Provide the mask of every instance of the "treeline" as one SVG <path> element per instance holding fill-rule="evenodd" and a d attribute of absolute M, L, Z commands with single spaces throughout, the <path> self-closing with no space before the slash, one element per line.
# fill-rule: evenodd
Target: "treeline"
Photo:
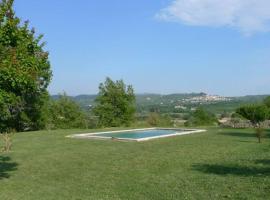
<path fill-rule="evenodd" d="M 100 84 L 99 89 L 99 93 L 96 98 L 95 101 L 96 106 L 92 109 L 87 110 L 83 109 L 77 102 L 68 97 L 66 93 L 59 95 L 59 98 L 55 99 L 49 99 L 46 104 L 43 105 L 43 108 L 40 114 L 43 116 L 43 126 L 37 126 L 33 129 L 30 125 L 25 123 L 23 128 L 17 129 L 13 125 L 13 131 L 25 131 L 29 130 L 50 129 L 65 129 L 78 128 L 83 129 L 107 127 L 112 127 L 129 126 L 135 122 L 135 97 L 132 86 L 126 86 L 122 80 L 113 81 L 108 77 L 105 82 Z M 12 127 L 8 124 L 5 124 L 6 127 Z M 22 123 L 18 117 L 18 123 Z M 34 123 L 32 120 L 30 124 Z"/>
<path fill-rule="evenodd" d="M 95 100 L 95 105 L 93 108 L 86 110 L 81 108 L 72 98 L 68 97 L 65 93 L 61 95 L 56 99 L 51 99 L 48 105 L 47 129 L 90 128 L 118 127 L 139 126 L 173 126 L 172 119 L 169 115 L 163 115 L 157 112 L 151 112 L 144 118 L 136 117 L 136 104 L 134 91 L 131 85 L 127 85 L 121 80 L 114 81 L 109 78 L 106 78 L 105 82 L 100 84 L 99 88 L 99 92 Z"/>
<path fill-rule="evenodd" d="M 96 105 L 93 109 L 89 110 L 82 109 L 75 101 L 70 98 L 65 94 L 61 95 L 57 100 L 51 100 L 49 106 L 48 120 L 48 124 L 47 128 L 53 129 L 82 128 L 112 127 L 126 126 L 130 126 L 134 122 L 135 118 L 135 97 L 134 92 L 132 86 L 128 85 L 128 86 L 121 80 L 114 81 L 107 77 L 105 82 L 100 84 L 99 88 L 99 92 L 95 100 Z"/>

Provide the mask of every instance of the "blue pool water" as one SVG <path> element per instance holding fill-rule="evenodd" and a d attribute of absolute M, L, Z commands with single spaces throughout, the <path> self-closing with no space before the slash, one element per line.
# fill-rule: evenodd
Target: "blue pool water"
<path fill-rule="evenodd" d="M 177 130 L 159 129 L 155 129 L 153 130 L 146 130 L 122 132 L 103 133 L 99 134 L 95 134 L 92 136 L 110 137 L 116 138 L 131 139 L 139 139 L 152 137 L 166 135 L 171 135 L 176 133 L 186 132 L 183 130 Z"/>

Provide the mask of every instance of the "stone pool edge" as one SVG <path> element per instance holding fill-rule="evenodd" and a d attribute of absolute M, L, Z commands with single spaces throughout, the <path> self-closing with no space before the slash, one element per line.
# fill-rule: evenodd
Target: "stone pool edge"
<path fill-rule="evenodd" d="M 200 129 L 184 129 L 170 128 L 152 127 L 154 128 L 150 128 L 130 129 L 124 130 L 110 131 L 106 131 L 89 133 L 75 134 L 69 135 L 65 137 L 69 138 L 88 139 L 104 139 L 108 140 L 108 139 L 112 140 L 123 141 L 135 141 L 139 142 L 162 138 L 169 137 L 184 135 L 186 135 L 196 133 L 205 132 L 208 130 Z M 160 130 L 158 129 L 165 130 L 176 130 L 176 133 L 172 134 L 163 135 L 137 139 L 125 138 L 117 138 L 101 136 L 97 136 L 98 134 L 113 133 L 130 132 L 134 131 L 153 130 Z M 184 132 L 177 132 L 177 130 L 180 131 L 186 131 Z"/>

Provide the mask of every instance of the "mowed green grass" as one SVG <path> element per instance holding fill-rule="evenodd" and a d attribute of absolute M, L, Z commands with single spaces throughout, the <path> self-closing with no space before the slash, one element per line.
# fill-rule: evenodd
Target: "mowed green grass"
<path fill-rule="evenodd" d="M 258 144 L 251 130 L 241 130 L 210 128 L 207 132 L 161 139 L 144 142 L 124 142 L 105 140 L 71 139 L 64 136 L 71 134 L 86 131 L 78 130 L 64 130 L 45 132 L 47 131 L 24 133 L 19 133 L 14 136 L 14 146 L 12 152 L 0 155 L 0 200 L 62 200 L 89 200 L 109 199 L 138 200 L 195 199 L 270 199 L 270 138 L 264 139 L 262 144 Z"/>

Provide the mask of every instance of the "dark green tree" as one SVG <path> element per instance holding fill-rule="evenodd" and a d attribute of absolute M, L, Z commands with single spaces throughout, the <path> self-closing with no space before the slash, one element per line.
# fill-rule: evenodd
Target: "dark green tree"
<path fill-rule="evenodd" d="M 134 91 L 131 85 L 127 85 L 121 80 L 114 81 L 107 77 L 105 82 L 100 84 L 99 89 L 99 93 L 95 101 L 96 101 L 97 105 L 95 106 L 93 111 L 95 115 L 99 117 L 99 126 L 106 127 L 128 126 L 134 120 L 135 108 L 135 98 Z"/>
<path fill-rule="evenodd" d="M 263 100 L 265 101 L 263 101 L 266 106 L 270 109 L 270 96 L 267 97 Z"/>
<path fill-rule="evenodd" d="M 268 114 L 269 112 L 268 116 L 268 120 L 270 120 L 270 96 L 269 96 L 265 98 L 263 102 L 264 104 L 265 105 L 266 105 L 268 109 Z"/>
<path fill-rule="evenodd" d="M 160 115 L 156 112 L 150 112 L 146 120 L 147 122 L 150 126 L 155 126 L 153 127 L 158 126 L 160 119 Z"/>
<path fill-rule="evenodd" d="M 44 51 L 44 43 L 41 42 L 42 38 L 42 35 L 36 36 L 34 29 L 29 30 L 29 23 L 27 22 L 21 23 L 19 18 L 15 16 L 13 8 L 13 0 L 0 0 L 0 114 L 0 132 L 7 132 L 11 130 L 15 130 L 19 131 L 39 129 L 44 127 L 46 122 L 46 106 L 48 99 L 48 95 L 47 88 L 51 79 L 52 73 L 50 69 L 50 64 L 48 60 L 48 52 Z"/>
<path fill-rule="evenodd" d="M 187 126 L 200 126 L 213 125 L 217 123 L 218 122 L 216 116 L 213 114 L 207 111 L 200 107 L 193 113 L 191 115 L 185 124 Z"/>
<path fill-rule="evenodd" d="M 49 127 L 47 128 L 54 129 L 59 129 L 80 128 L 87 128 L 87 118 L 86 114 L 77 103 L 70 98 L 64 93 L 63 95 L 60 95 L 59 99 L 55 100 L 51 100 L 49 107 Z"/>
<path fill-rule="evenodd" d="M 170 116 L 166 114 L 164 115 L 160 115 L 159 113 L 155 112 L 150 112 L 146 120 L 147 122 L 150 126 L 155 126 L 153 127 L 157 126 L 161 127 L 161 126 L 165 127 L 169 127 L 173 126 L 173 122 Z"/>
<path fill-rule="evenodd" d="M 237 109 L 236 112 L 237 113 L 246 119 L 250 121 L 252 125 L 255 129 L 256 131 L 256 135 L 260 144 L 263 132 L 262 123 L 263 122 L 268 119 L 269 115 L 269 112 L 267 106 L 258 104 L 259 105 L 249 105 L 243 106 Z"/>

